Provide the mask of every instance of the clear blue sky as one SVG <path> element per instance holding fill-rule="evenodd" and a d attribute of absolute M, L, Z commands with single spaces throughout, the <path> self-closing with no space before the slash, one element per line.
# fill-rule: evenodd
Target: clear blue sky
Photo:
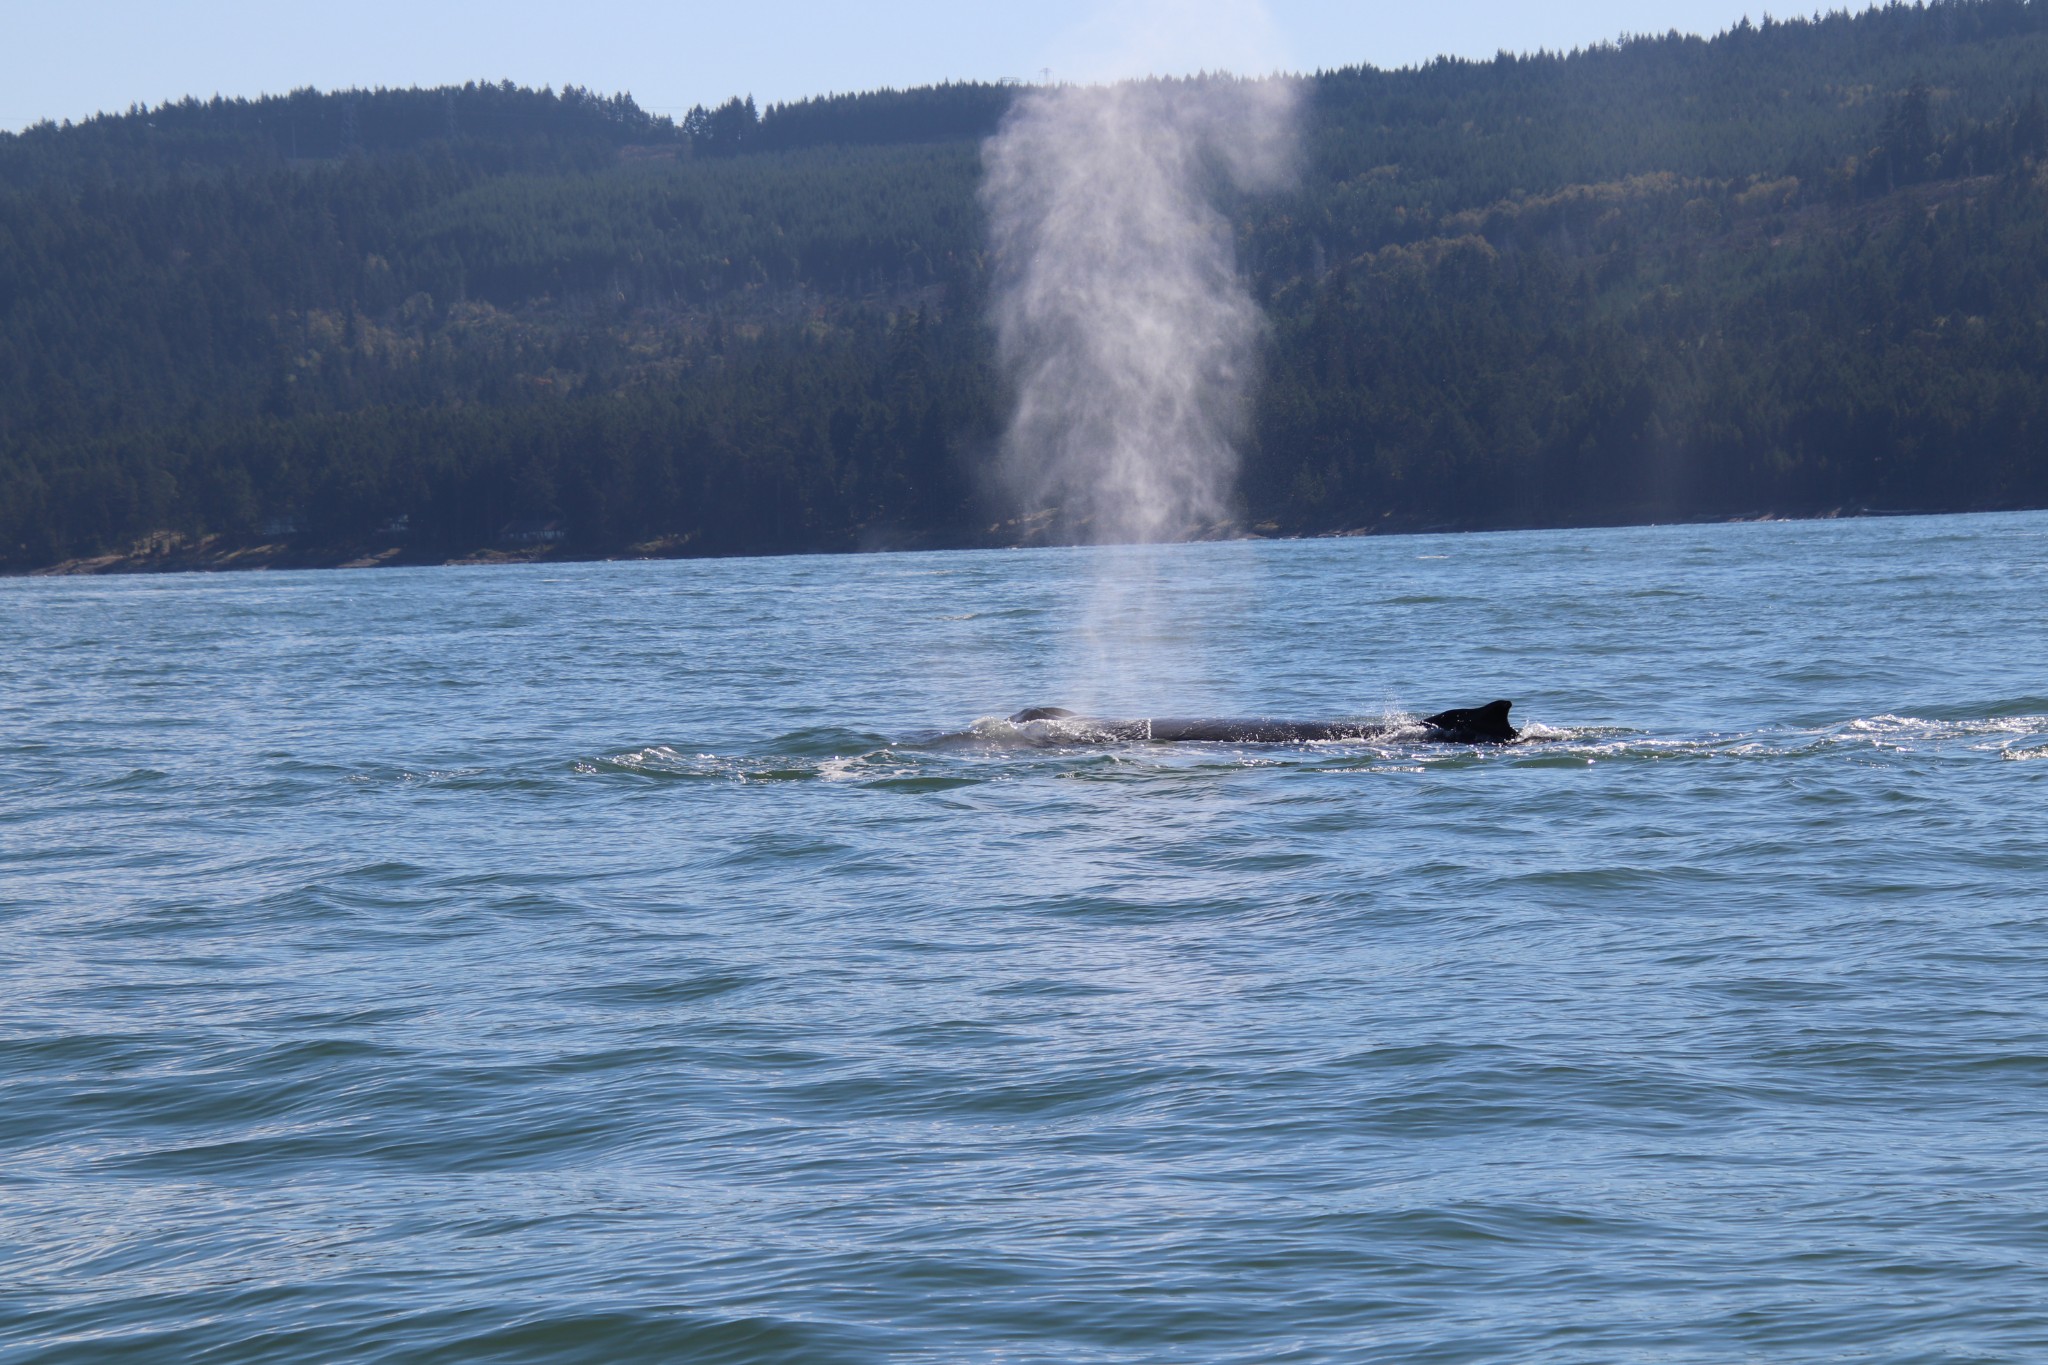
<path fill-rule="evenodd" d="M 1125 0 L 1037 0 L 993 6 L 950 0 L 682 0 L 549 0 L 0 0 L 0 129 L 192 95 L 279 93 L 300 86 L 429 85 L 484 78 L 631 92 L 648 108 L 679 114 L 691 104 L 749 92 L 763 103 L 811 94 L 964 78 L 1036 77 L 1043 68 L 1076 80 L 1144 68 L 1312 69 L 1361 63 L 1397 67 L 1445 52 L 1468 56 L 1580 45 L 1634 31 L 1715 32 L 1764 8 L 1741 0 L 1588 0 L 1552 6 L 1517 0 L 1441 0 L 1394 4 L 1371 0 L 1269 0 L 1261 16 L 1252 0 Z"/>

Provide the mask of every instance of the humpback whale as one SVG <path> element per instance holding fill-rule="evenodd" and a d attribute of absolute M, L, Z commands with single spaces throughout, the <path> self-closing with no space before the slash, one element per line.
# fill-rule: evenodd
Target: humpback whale
<path fill-rule="evenodd" d="M 1216 742 L 1250 744 L 1279 744 L 1383 738 L 1404 727 L 1368 722 L 1282 720 L 1267 718 L 1223 719 L 1169 718 L 1126 720 L 1088 718 L 1058 707 L 1031 707 L 1009 717 L 1014 724 L 1048 721 L 1071 722 L 1071 737 L 1063 730 L 1061 737 L 1082 741 Z M 1424 741 L 1455 744 L 1501 744 L 1515 741 L 1520 733 L 1507 721 L 1512 702 L 1500 699 L 1480 707 L 1448 710 L 1421 720 Z"/>

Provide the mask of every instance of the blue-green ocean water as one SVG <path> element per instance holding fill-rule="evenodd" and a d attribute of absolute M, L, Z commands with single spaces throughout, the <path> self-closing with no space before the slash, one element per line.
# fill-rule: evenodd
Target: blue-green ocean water
<path fill-rule="evenodd" d="M 0 1358 L 9 1361 L 2042 1361 L 2048 1341 L 2048 515 L 2018 515 L 1180 547 L 0 583 Z M 1503 696 L 1541 741 L 1488 752 L 1421 745 L 1035 747 L 986 716 L 1077 699 L 1112 713 L 1410 714 Z"/>

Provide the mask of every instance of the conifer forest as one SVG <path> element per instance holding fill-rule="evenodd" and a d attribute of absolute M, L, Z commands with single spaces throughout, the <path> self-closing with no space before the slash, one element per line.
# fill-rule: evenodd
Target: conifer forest
<path fill-rule="evenodd" d="M 1024 543 L 1043 525 L 990 478 L 1008 409 L 986 312 L 992 267 L 978 197 L 982 151 L 1018 88 L 964 83 L 758 106 L 744 95 L 671 121 L 621 95 L 475 84 L 172 103 L 0 135 L 0 567 L 19 571 L 161 543 L 273 547 L 281 562 L 336 562 L 379 550 L 419 563 L 537 541 L 564 555 L 719 554 Z M 2048 506 L 2048 0 L 1943 0 L 1740 25 L 1715 37 L 1636 35 L 1590 49 L 1304 76 L 1302 170 L 1287 189 L 1228 202 L 1239 265 L 1268 322 L 1230 535 L 1486 528 Z"/>

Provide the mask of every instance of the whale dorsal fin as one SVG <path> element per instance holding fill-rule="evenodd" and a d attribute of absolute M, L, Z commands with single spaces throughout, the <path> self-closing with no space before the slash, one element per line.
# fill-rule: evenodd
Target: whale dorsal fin
<path fill-rule="evenodd" d="M 1462 743 L 1506 743 L 1518 738 L 1518 733 L 1507 719 L 1513 702 L 1504 699 L 1497 700 L 1480 707 L 1450 710 L 1425 719 L 1422 724 Z"/>

